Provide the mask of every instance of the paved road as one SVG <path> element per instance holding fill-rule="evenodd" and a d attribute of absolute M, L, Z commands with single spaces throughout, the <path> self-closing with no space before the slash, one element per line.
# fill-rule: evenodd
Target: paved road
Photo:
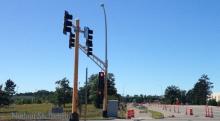
<path fill-rule="evenodd" d="M 128 104 L 127 108 L 130 109 L 134 109 L 135 111 L 135 118 L 131 119 L 131 120 L 122 120 L 124 121 L 129 121 L 133 120 L 134 121 L 145 121 L 143 120 L 150 121 L 220 121 L 220 107 L 214 107 L 216 106 L 209 107 L 213 109 L 213 113 L 214 117 L 213 118 L 207 117 L 205 117 L 205 106 L 193 106 L 189 105 L 187 106 L 183 106 L 175 107 L 175 113 L 174 110 L 174 106 L 172 105 L 168 105 L 166 111 L 164 108 L 163 110 L 163 105 L 154 105 L 144 104 L 147 108 L 155 111 L 162 112 L 165 116 L 165 118 L 163 119 L 152 119 L 149 113 L 140 113 L 141 110 L 136 108 L 131 104 Z M 193 110 L 193 116 L 189 115 L 189 111 L 187 116 L 186 114 L 186 108 L 192 108 Z M 122 119 L 114 119 L 117 121 L 121 120 Z"/>
<path fill-rule="evenodd" d="M 164 118 L 166 119 L 150 119 L 138 120 L 140 121 L 220 121 L 217 119 L 208 119 L 210 120 L 202 119 L 168 119 Z M 100 121 L 137 121 L 137 120 L 129 119 L 131 120 L 125 119 L 116 119 L 112 120 L 97 120 Z M 98 121 L 96 120 L 87 120 L 90 121 Z"/>
<path fill-rule="evenodd" d="M 135 107 L 131 104 L 131 103 L 127 105 L 127 110 L 134 110 L 135 112 L 135 117 L 131 119 L 134 120 L 143 120 L 152 119 L 152 118 L 149 113 L 144 112 L 144 110 L 139 109 Z"/>
<path fill-rule="evenodd" d="M 172 119 L 166 118 L 164 119 L 138 119 L 140 120 L 136 119 L 120 119 L 106 120 L 86 120 L 89 121 L 220 121 L 219 119 L 180 119 L 174 118 Z M 10 120 L 13 121 L 61 121 L 59 120 Z M 2 120 L 0 119 L 0 121 L 4 121 Z M 79 121 L 83 121 L 85 120 L 81 120 Z"/>
<path fill-rule="evenodd" d="M 146 104 L 145 107 L 146 105 L 149 109 L 157 111 L 164 113 L 165 117 L 169 119 L 173 119 L 186 120 L 216 120 L 220 121 L 220 107 L 211 106 L 209 107 L 213 109 L 213 113 L 214 117 L 213 118 L 207 117 L 205 117 L 205 106 L 190 106 L 192 105 L 184 106 L 179 106 L 179 110 L 178 112 L 178 107 L 175 107 L 175 111 L 177 112 L 174 112 L 174 106 L 172 105 L 166 105 L 166 108 L 168 109 L 165 110 L 163 105 L 152 105 Z M 187 113 L 188 115 L 186 115 L 186 109 L 190 109 L 188 108 L 192 108 L 193 112 L 193 115 L 189 115 L 189 112 Z M 173 116 L 175 117 L 173 118 L 168 118 L 172 116 Z"/>

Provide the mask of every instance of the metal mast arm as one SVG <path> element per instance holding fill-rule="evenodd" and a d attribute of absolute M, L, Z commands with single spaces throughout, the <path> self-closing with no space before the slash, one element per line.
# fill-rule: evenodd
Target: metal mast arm
<path fill-rule="evenodd" d="M 96 65 L 97 65 L 104 71 L 105 71 L 106 65 L 103 61 L 96 56 L 97 55 L 91 54 L 93 55 L 88 56 L 92 61 L 96 63 Z M 80 44 L 79 43 L 79 48 L 86 54 L 87 54 L 87 50 L 86 47 Z"/>

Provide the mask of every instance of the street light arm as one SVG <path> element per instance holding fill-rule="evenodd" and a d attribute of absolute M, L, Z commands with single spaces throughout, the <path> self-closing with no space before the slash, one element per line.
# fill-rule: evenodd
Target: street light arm
<path fill-rule="evenodd" d="M 106 50 L 108 50 L 107 46 L 108 48 L 107 43 L 107 36 L 108 38 L 107 33 L 107 18 L 105 9 L 104 4 L 101 4 L 102 9 L 103 8 L 105 23 L 105 59 L 106 67 L 108 67 L 108 58 L 107 60 L 108 55 L 108 51 Z"/>

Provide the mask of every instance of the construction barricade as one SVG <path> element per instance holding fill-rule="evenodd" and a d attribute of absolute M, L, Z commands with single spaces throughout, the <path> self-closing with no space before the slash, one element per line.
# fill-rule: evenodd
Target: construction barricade
<path fill-rule="evenodd" d="M 213 118 L 213 116 L 214 118 L 213 111 L 212 107 L 206 106 L 205 107 L 205 117 L 208 117 Z"/>
<path fill-rule="evenodd" d="M 180 113 L 180 109 L 178 108 L 181 106 L 177 105 L 174 105 L 173 109 L 174 107 L 174 113 Z"/>
<path fill-rule="evenodd" d="M 127 118 L 130 119 L 133 117 L 135 117 L 135 115 L 134 110 L 128 110 L 127 113 Z"/>
<path fill-rule="evenodd" d="M 186 113 L 184 114 L 192 116 L 193 114 L 193 108 L 186 107 Z"/>

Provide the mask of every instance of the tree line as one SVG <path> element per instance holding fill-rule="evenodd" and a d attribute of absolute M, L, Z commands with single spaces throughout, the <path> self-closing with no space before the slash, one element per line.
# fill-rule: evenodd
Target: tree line
<path fill-rule="evenodd" d="M 147 103 L 145 102 L 149 103 L 160 102 L 163 97 L 162 96 L 152 95 L 147 95 L 139 94 L 141 95 L 136 95 L 132 96 L 130 95 L 122 96 L 121 99 L 122 102 L 129 103 L 135 102 L 136 103 Z"/>
<path fill-rule="evenodd" d="M 214 87 L 212 81 L 211 83 L 209 76 L 205 74 L 203 74 L 194 85 L 195 86 L 191 89 L 187 91 L 186 90 L 182 90 L 178 87 L 174 85 L 168 86 L 165 91 L 163 102 L 169 104 L 174 104 L 179 103 L 184 104 L 201 105 L 212 105 L 217 106 L 215 105 L 220 105 L 220 102 L 216 102 L 216 100 L 214 99 L 210 99 L 210 97 L 212 93 L 212 88 Z"/>
<path fill-rule="evenodd" d="M 143 94 L 131 96 L 131 95 L 122 96 L 118 94 L 115 85 L 115 79 L 114 74 L 110 73 L 109 72 L 108 89 L 108 99 L 116 99 L 121 102 L 125 102 L 127 103 L 132 102 L 141 103 L 145 102 L 152 103 L 178 104 L 207 105 L 205 104 L 214 105 L 220 105 L 220 103 L 213 99 L 209 99 L 212 92 L 213 84 L 209 79 L 208 75 L 203 74 L 194 85 L 193 89 L 187 90 L 183 90 L 178 87 L 174 85 L 168 86 L 165 90 L 164 95 L 160 96 L 154 95 L 143 95 Z M 15 90 L 16 84 L 10 79 L 6 80 L 5 85 L 0 85 L 0 106 L 9 105 L 13 103 L 18 104 L 44 103 L 52 103 L 55 105 L 65 107 L 65 104 L 71 103 L 72 98 L 72 94 L 73 88 L 69 85 L 70 81 L 66 78 L 56 81 L 55 84 L 56 86 L 55 91 L 39 90 L 35 92 L 19 93 L 15 94 Z M 98 74 L 92 74 L 88 79 L 88 83 L 79 88 L 78 92 L 79 96 L 78 101 L 80 105 L 85 103 L 85 93 L 87 90 L 87 101 L 89 104 L 93 104 L 98 108 L 102 108 L 102 100 L 100 101 L 98 97 Z"/>
<path fill-rule="evenodd" d="M 52 103 L 60 107 L 65 107 L 65 104 L 70 103 L 71 103 L 72 99 L 72 94 L 73 90 L 71 86 L 69 85 L 70 81 L 66 78 L 62 78 L 64 79 L 58 80 L 55 83 L 56 86 L 55 91 L 39 90 L 35 92 L 33 92 L 19 93 L 15 94 L 15 90 L 16 84 L 11 80 L 10 79 L 6 81 L 4 90 L 2 89 L 4 85 L 0 85 L 0 104 L 1 106 L 8 105 L 12 103 L 19 104 L 26 104 L 39 103 L 37 104 L 44 103 Z M 93 104 L 98 108 L 102 108 L 102 101 L 98 100 L 98 92 L 97 94 L 98 86 L 98 74 L 92 74 L 88 79 L 88 83 L 86 87 L 84 83 L 84 85 L 78 89 L 79 99 L 78 98 L 79 105 L 84 104 L 85 102 L 85 92 L 87 89 L 87 99 L 89 104 Z M 109 72 L 108 87 L 108 99 L 119 99 L 119 95 L 115 86 L 115 79 L 114 74 L 110 73 Z"/>
<path fill-rule="evenodd" d="M 13 99 L 12 98 L 15 93 L 15 89 L 16 85 L 11 79 L 9 79 L 5 82 L 5 86 L 3 90 L 3 85 L 0 85 L 0 106 L 8 105 L 12 103 L 13 103 Z"/>
<path fill-rule="evenodd" d="M 194 85 L 195 86 L 191 89 L 187 91 L 188 90 L 183 90 L 178 87 L 179 86 L 172 85 L 168 86 L 165 90 L 164 95 L 159 96 L 155 95 L 154 96 L 148 95 L 141 95 L 143 94 L 131 96 L 130 95 L 122 96 L 122 101 L 126 102 L 145 103 L 153 103 L 172 104 L 181 104 L 186 105 L 184 104 L 197 105 L 207 105 L 220 106 L 220 100 L 218 103 L 215 99 L 211 99 L 210 97 L 212 93 L 213 84 L 208 76 L 209 75 L 203 74 Z"/>

